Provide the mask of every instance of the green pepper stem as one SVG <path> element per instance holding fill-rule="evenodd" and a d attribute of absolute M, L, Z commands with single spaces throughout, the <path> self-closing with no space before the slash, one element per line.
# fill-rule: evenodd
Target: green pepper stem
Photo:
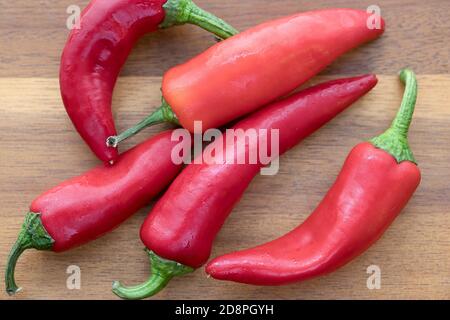
<path fill-rule="evenodd" d="M 166 15 L 164 20 L 160 27 L 162 28 L 166 28 L 177 25 L 188 23 L 196 25 L 208 31 L 223 39 L 226 39 L 238 33 L 238 31 L 221 19 L 197 6 L 192 0 L 169 0 L 163 5 Z"/>
<path fill-rule="evenodd" d="M 405 90 L 401 105 L 399 110 L 389 129 L 379 136 L 378 136 L 369 141 L 376 147 L 384 150 L 394 156 L 398 163 L 405 161 L 410 161 L 416 163 L 416 161 L 410 148 L 408 141 L 408 133 L 412 119 L 417 99 L 417 81 L 413 70 L 405 69 L 400 72 L 400 79 L 405 85 Z"/>
<path fill-rule="evenodd" d="M 28 249 L 33 248 L 40 250 L 50 250 L 53 246 L 54 241 L 44 228 L 41 221 L 40 214 L 29 212 L 26 216 L 20 232 L 18 238 L 12 248 L 9 255 L 6 266 L 5 279 L 6 292 L 11 296 L 21 290 L 16 284 L 14 275 L 16 266 L 18 259 L 23 252 Z"/>
<path fill-rule="evenodd" d="M 116 136 L 112 136 L 107 138 L 106 143 L 108 147 L 112 147 L 116 148 L 119 144 L 121 142 L 135 135 L 145 128 L 151 126 L 162 123 L 172 123 L 177 125 L 179 124 L 177 118 L 175 114 L 163 98 L 161 106 L 157 108 L 154 112 L 134 126 L 128 129 L 120 134 Z"/>
<path fill-rule="evenodd" d="M 112 289 L 113 293 L 121 298 L 131 300 L 135 300 L 147 298 L 156 294 L 165 288 L 165 287 L 173 277 L 183 275 L 194 271 L 194 269 L 176 262 L 167 260 L 160 257 L 150 250 L 146 249 L 147 254 L 148 253 L 151 265 L 151 274 L 148 280 L 140 285 L 129 287 L 123 286 L 120 282 L 116 281 L 113 282 Z"/>

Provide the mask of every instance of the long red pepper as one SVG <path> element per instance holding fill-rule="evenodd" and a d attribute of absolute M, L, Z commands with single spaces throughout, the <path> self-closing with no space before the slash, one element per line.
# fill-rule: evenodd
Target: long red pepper
<path fill-rule="evenodd" d="M 254 248 L 229 254 L 216 258 L 207 265 L 206 270 L 213 278 L 258 285 L 280 285 L 307 279 L 334 271 L 362 253 L 382 236 L 384 232 L 407 204 L 420 183 L 421 175 L 408 144 L 407 136 L 415 105 L 417 92 L 416 80 L 412 71 L 403 70 L 400 75 L 401 80 L 406 83 L 405 96 L 399 112 L 392 125 L 386 132 L 370 141 L 357 145 L 350 153 L 336 181 L 318 207 L 304 223 L 281 238 Z"/>
<path fill-rule="evenodd" d="M 79 176 L 66 181 L 41 195 L 32 202 L 21 231 L 8 259 L 5 277 L 7 294 L 15 294 L 19 289 L 16 285 L 14 277 L 14 271 L 17 260 L 24 250 L 32 248 L 57 252 L 65 251 L 97 238 L 113 229 L 146 204 L 169 184 L 181 169 L 181 165 L 175 165 L 171 158 L 172 149 L 178 143 L 171 141 L 172 131 L 167 131 L 150 139 L 119 156 L 115 166 L 101 165 Z"/>
<path fill-rule="evenodd" d="M 380 29 L 369 29 L 368 22 L 373 17 L 364 11 L 348 9 L 332 9 L 328 10 L 306 12 L 261 24 L 215 45 L 190 61 L 171 69 L 164 75 L 162 88 L 163 98 L 162 106 L 152 114 L 134 127 L 117 136 L 110 137 L 106 143 L 114 147 L 121 141 L 135 134 L 147 126 L 163 122 L 177 122 L 193 133 L 194 121 L 202 121 L 203 129 L 219 127 L 237 118 L 253 111 L 289 93 L 326 67 L 342 54 L 362 44 L 379 37 L 384 31 L 384 23 L 380 16 Z"/>
<path fill-rule="evenodd" d="M 159 28 L 167 28 L 175 25 L 187 23 L 195 24 L 217 35 L 222 38 L 226 38 L 238 32 L 223 21 L 196 6 L 191 0 L 92 0 L 82 13 L 80 21 L 80 28 L 73 30 L 70 34 L 61 59 L 60 76 L 60 85 L 62 98 L 67 111 L 73 123 L 80 134 L 98 158 L 106 162 L 113 162 L 117 157 L 117 150 L 107 147 L 105 142 L 108 137 L 116 134 L 111 108 L 112 94 L 118 75 L 136 41 L 146 33 L 155 31 Z"/>
<path fill-rule="evenodd" d="M 141 238 L 147 249 L 151 262 L 151 275 L 147 282 L 135 287 L 125 287 L 116 281 L 113 286 L 113 292 L 122 298 L 131 299 L 139 299 L 151 296 L 163 289 L 172 277 L 191 272 L 206 262 L 209 257 L 213 242 L 219 230 L 251 181 L 263 166 L 260 159 L 255 163 L 238 164 L 239 152 L 234 152 L 234 161 L 215 164 L 207 162 L 188 165 L 172 184 L 155 206 L 141 228 Z M 360 77 L 333 81 L 310 88 L 263 109 L 236 124 L 232 129 L 255 130 L 260 137 L 261 128 L 270 131 L 274 129 L 279 130 L 279 153 L 282 154 L 318 129 L 374 87 L 378 81 L 373 74 Z M 223 155 L 228 154 L 228 149 L 235 146 L 226 143 L 229 131 L 214 141 L 209 150 L 223 150 Z M 245 151 L 246 158 L 259 146 L 246 144 Z"/>

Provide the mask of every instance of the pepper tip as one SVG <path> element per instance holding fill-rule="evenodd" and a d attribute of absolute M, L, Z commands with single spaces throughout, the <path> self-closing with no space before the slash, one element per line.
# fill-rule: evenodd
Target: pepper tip
<path fill-rule="evenodd" d="M 111 136 L 106 139 L 106 146 L 109 147 L 113 148 L 117 148 L 118 142 L 117 136 Z"/>
<path fill-rule="evenodd" d="M 7 287 L 6 292 L 9 296 L 13 296 L 19 292 L 23 290 L 22 289 L 21 287 L 18 287 L 14 288 L 8 288 Z"/>
<path fill-rule="evenodd" d="M 127 299 L 127 296 L 123 295 L 120 289 L 122 288 L 122 283 L 121 285 L 120 281 L 113 281 L 112 284 L 112 292 L 117 296 L 123 299 Z"/>
<path fill-rule="evenodd" d="M 118 290 L 116 289 L 121 286 L 120 282 L 118 281 L 113 281 L 112 284 L 112 288 L 113 292 L 114 290 Z"/>

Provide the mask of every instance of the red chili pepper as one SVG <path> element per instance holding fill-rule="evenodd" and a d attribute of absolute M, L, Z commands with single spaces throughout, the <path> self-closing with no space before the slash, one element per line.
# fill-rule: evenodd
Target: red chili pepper
<path fill-rule="evenodd" d="M 67 111 L 73 123 L 80 134 L 92 150 L 102 161 L 111 162 L 117 159 L 117 150 L 106 146 L 105 141 L 110 135 L 115 135 L 116 131 L 111 110 L 112 94 L 118 75 L 132 48 L 138 39 L 146 33 L 155 31 L 159 28 L 167 28 L 175 25 L 187 23 L 195 24 L 221 37 L 226 38 L 238 32 L 223 21 L 199 8 L 190 0 L 92 0 L 83 12 L 80 21 L 80 28 L 72 30 L 61 58 L 60 79 L 61 95 Z"/>
<path fill-rule="evenodd" d="M 253 111 L 289 93 L 326 67 L 342 54 L 364 43 L 379 37 L 384 31 L 384 21 L 380 21 L 380 29 L 369 29 L 367 25 L 370 15 L 364 11 L 345 9 L 332 9 L 329 10 L 306 12 L 261 24 L 215 45 L 200 55 L 186 63 L 171 69 L 164 75 L 162 88 L 163 104 L 154 113 L 132 128 L 115 137 L 110 137 L 107 142 L 109 146 L 116 146 L 121 141 L 135 134 L 147 126 L 163 122 L 177 122 L 193 133 L 194 121 L 202 121 L 203 129 L 216 128 Z"/>
<path fill-rule="evenodd" d="M 234 161 L 228 162 L 193 164 L 186 167 L 155 206 L 141 228 L 141 238 L 150 256 L 152 273 L 148 281 L 139 286 L 127 288 L 116 281 L 113 286 L 114 293 L 123 298 L 136 299 L 148 297 L 157 293 L 169 282 L 172 277 L 191 272 L 206 262 L 210 254 L 212 245 L 217 233 L 251 181 L 263 165 L 260 160 L 252 164 L 248 161 L 244 164 L 238 164 L 238 152 L 234 152 Z M 256 130 L 258 137 L 261 137 L 261 129 L 271 130 L 275 129 L 279 130 L 279 153 L 282 154 L 318 129 L 374 87 L 378 80 L 373 74 L 362 77 L 333 81 L 307 89 L 284 100 L 263 109 L 236 124 L 233 129 Z M 222 151 L 225 156 L 234 145 L 227 144 L 229 131 L 224 135 L 219 137 L 204 151 L 206 155 L 207 149 Z M 245 149 L 246 158 L 259 147 L 253 144 L 246 144 Z"/>
<path fill-rule="evenodd" d="M 281 238 L 254 248 L 229 254 L 216 258 L 207 265 L 206 271 L 216 279 L 227 280 L 258 285 L 280 285 L 307 279 L 334 271 L 362 253 L 382 236 L 384 232 L 407 204 L 420 183 L 421 175 L 408 145 L 407 136 L 415 105 L 417 93 L 417 85 L 413 71 L 403 70 L 400 75 L 401 80 L 406 83 L 405 97 L 399 112 L 391 127 L 383 134 L 368 142 L 357 145 L 350 153 L 335 183 L 314 212 L 303 224 Z"/>
<path fill-rule="evenodd" d="M 178 143 L 171 141 L 172 131 L 167 131 L 152 138 L 119 156 L 117 164 L 113 166 L 101 165 L 79 176 L 66 181 L 38 197 L 30 206 L 30 211 L 26 217 L 17 241 L 12 249 L 8 260 L 5 278 L 7 294 L 14 294 L 19 290 L 14 279 L 14 270 L 18 258 L 24 250 L 32 248 L 57 252 L 68 250 L 99 237 L 115 228 L 139 209 L 145 205 L 166 187 L 181 170 L 181 165 L 174 164 L 171 158 L 172 149 Z"/>

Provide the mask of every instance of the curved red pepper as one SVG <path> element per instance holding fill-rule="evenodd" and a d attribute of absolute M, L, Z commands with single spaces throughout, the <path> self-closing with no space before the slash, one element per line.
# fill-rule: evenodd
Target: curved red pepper
<path fill-rule="evenodd" d="M 407 143 L 407 134 L 416 101 L 416 82 L 412 71 L 405 70 L 400 74 L 407 87 L 404 102 L 397 117 L 392 126 L 387 132 L 371 141 L 357 145 L 350 153 L 336 181 L 318 207 L 304 223 L 283 237 L 255 248 L 236 252 L 216 258 L 207 265 L 206 270 L 213 278 L 258 285 L 280 285 L 307 279 L 334 271 L 365 251 L 369 247 L 378 240 L 409 201 L 419 184 L 421 176 Z"/>
<path fill-rule="evenodd" d="M 59 252 L 67 250 L 95 239 L 115 228 L 139 209 L 145 205 L 165 188 L 181 170 L 181 165 L 175 165 L 171 158 L 172 149 L 178 143 L 171 140 L 172 131 L 167 131 L 152 138 L 119 156 L 115 166 L 101 165 L 77 177 L 68 180 L 44 193 L 32 202 L 30 208 L 17 241 L 11 251 L 7 265 L 6 278 L 6 289 L 9 294 L 13 294 L 19 290 L 14 281 L 14 269 L 18 258 L 23 251 L 30 248 Z"/>
<path fill-rule="evenodd" d="M 118 75 L 136 41 L 146 33 L 152 32 L 161 27 L 165 28 L 176 24 L 193 23 L 224 38 L 232 35 L 237 32 L 221 20 L 195 6 L 191 0 L 92 0 L 82 13 L 80 21 L 80 28 L 73 30 L 70 34 L 62 55 L 60 71 L 60 85 L 62 98 L 68 114 L 79 133 L 99 159 L 106 162 L 113 162 L 117 157 L 117 150 L 113 148 L 108 148 L 105 142 L 108 137 L 116 134 L 111 108 L 112 94 Z"/>
<path fill-rule="evenodd" d="M 147 282 L 137 287 L 127 288 L 116 282 L 113 291 L 121 297 L 129 299 L 144 298 L 155 294 L 163 288 L 173 276 L 180 275 L 199 267 L 206 262 L 209 257 L 213 242 L 219 230 L 251 181 L 263 166 L 259 160 L 254 164 L 237 164 L 237 152 L 233 164 L 194 164 L 187 166 L 155 206 L 141 228 L 141 239 L 148 249 L 151 261 L 152 275 Z M 374 87 L 377 82 L 376 76 L 368 75 L 362 77 L 333 81 L 307 89 L 284 100 L 263 109 L 236 124 L 233 129 L 256 129 L 259 135 L 261 129 L 279 129 L 279 153 L 282 154 L 318 129 Z M 227 140 L 228 132 L 214 141 L 210 148 L 221 150 L 226 154 L 228 148 L 233 147 L 223 142 Z M 250 144 L 246 144 L 245 155 L 250 155 Z M 259 148 L 252 144 L 251 148 Z"/>
<path fill-rule="evenodd" d="M 332 9 L 306 12 L 261 24 L 213 46 L 188 62 L 171 69 L 164 75 L 162 89 L 164 99 L 163 104 L 156 112 L 132 128 L 108 140 L 109 145 L 114 146 L 121 141 L 135 134 L 146 127 L 166 120 L 172 122 L 176 119 L 185 128 L 193 132 L 195 121 L 202 121 L 202 129 L 216 128 L 253 111 L 289 93 L 326 67 L 342 54 L 362 44 L 379 37 L 384 31 L 384 22 L 381 18 L 380 29 L 368 29 L 368 21 L 371 16 L 364 11 L 348 9 Z"/>

